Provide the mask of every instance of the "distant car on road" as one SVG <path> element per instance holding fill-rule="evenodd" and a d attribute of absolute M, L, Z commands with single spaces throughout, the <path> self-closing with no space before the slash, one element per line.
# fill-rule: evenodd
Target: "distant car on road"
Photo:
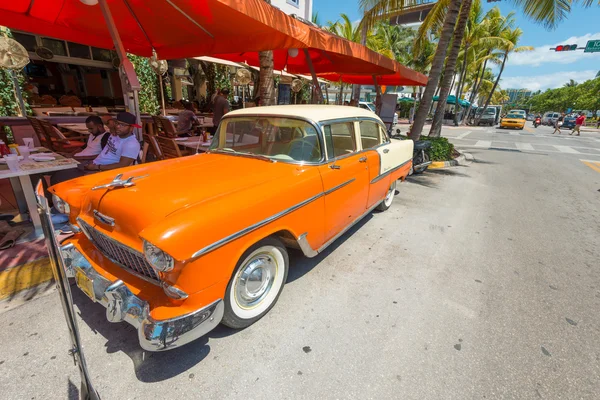
<path fill-rule="evenodd" d="M 361 101 L 360 103 L 359 101 L 359 108 L 365 109 L 370 111 L 374 113 L 376 113 L 376 107 L 374 103 L 370 102 L 365 102 Z M 398 124 L 399 118 L 397 113 L 394 113 L 393 125 L 397 125 Z"/>
<path fill-rule="evenodd" d="M 526 118 L 527 121 L 534 121 L 535 119 L 535 118 L 534 114 L 528 114 Z"/>
<path fill-rule="evenodd" d="M 526 122 L 525 115 L 520 113 L 510 113 L 502 118 L 500 122 L 500 128 L 511 128 L 524 129 L 525 124 Z"/>
<path fill-rule="evenodd" d="M 492 126 L 496 124 L 496 119 L 498 111 L 497 108 L 493 107 L 489 107 L 485 109 L 485 112 L 482 112 L 482 108 L 478 109 L 477 112 L 478 116 L 481 115 L 480 119 L 479 120 L 478 125 L 487 125 Z"/>
<path fill-rule="evenodd" d="M 575 127 L 575 123 L 576 119 L 575 117 L 565 117 L 563 121 L 562 128 L 571 129 L 572 129 Z"/>
<path fill-rule="evenodd" d="M 559 113 L 553 112 L 548 112 L 543 115 L 542 120 L 542 125 L 545 125 L 554 126 L 555 123 L 560 115 Z"/>

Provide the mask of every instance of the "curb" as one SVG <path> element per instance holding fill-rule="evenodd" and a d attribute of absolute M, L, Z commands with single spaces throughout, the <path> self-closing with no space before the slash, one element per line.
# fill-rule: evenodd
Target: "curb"
<path fill-rule="evenodd" d="M 27 290 L 39 285 L 47 282 L 53 279 L 53 274 L 49 258 L 43 257 L 34 261 L 13 267 L 0 272 L 0 301 L 5 299 L 14 297 L 19 291 Z"/>
<path fill-rule="evenodd" d="M 435 161 L 428 167 L 431 169 L 440 169 L 452 167 L 466 164 L 466 161 L 470 161 L 473 160 L 473 156 L 468 153 L 461 153 L 460 156 L 455 159 L 448 161 Z"/>

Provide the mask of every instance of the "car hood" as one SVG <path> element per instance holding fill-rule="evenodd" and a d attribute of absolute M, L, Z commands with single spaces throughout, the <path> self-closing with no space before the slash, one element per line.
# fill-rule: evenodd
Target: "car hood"
<path fill-rule="evenodd" d="M 72 185 L 89 189 L 81 201 L 79 216 L 88 223 L 110 234 L 115 239 L 141 250 L 140 233 L 158 221 L 163 221 L 183 210 L 210 202 L 218 201 L 218 197 L 223 197 L 282 178 L 295 169 L 293 164 L 275 163 L 254 158 L 212 153 L 192 156 L 153 163 L 112 172 L 92 175 L 73 181 Z M 90 188 L 110 183 L 121 172 L 123 181 L 133 176 L 133 186 L 89 190 Z M 68 197 L 61 195 L 61 185 L 56 185 L 53 190 L 62 198 Z M 114 225 L 102 221 L 105 217 L 114 220 Z M 94 213 L 100 213 L 98 218 Z"/>

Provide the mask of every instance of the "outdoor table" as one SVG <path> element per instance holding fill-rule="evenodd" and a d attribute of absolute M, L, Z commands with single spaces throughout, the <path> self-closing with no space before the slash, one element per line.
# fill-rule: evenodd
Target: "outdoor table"
<path fill-rule="evenodd" d="M 197 149 L 202 152 L 206 152 L 212 142 L 211 140 L 204 142 L 202 137 L 191 137 L 184 141 L 182 140 L 176 140 L 177 144 L 184 147 L 195 150 Z"/>
<path fill-rule="evenodd" d="M 15 193 L 15 197 L 23 196 L 27 206 L 31 220 L 34 226 L 36 236 L 41 236 L 43 233 L 40 218 L 37 209 L 37 205 L 36 198 L 30 175 L 41 174 L 62 170 L 76 168 L 78 164 L 76 160 L 66 158 L 60 155 L 53 153 L 43 153 L 46 155 L 51 155 L 57 158 L 53 161 L 38 162 L 31 160 L 19 162 L 20 171 L 11 171 L 6 164 L 0 164 L 0 179 L 9 178 L 17 178 L 22 189 L 22 193 Z M 47 151 L 47 149 L 38 147 L 36 152 Z"/>

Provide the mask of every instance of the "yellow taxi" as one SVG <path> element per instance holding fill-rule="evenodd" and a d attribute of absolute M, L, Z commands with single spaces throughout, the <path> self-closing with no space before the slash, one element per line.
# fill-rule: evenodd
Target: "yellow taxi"
<path fill-rule="evenodd" d="M 526 121 L 525 116 L 519 113 L 510 113 L 503 117 L 500 122 L 500 128 L 513 128 L 524 129 Z"/>

